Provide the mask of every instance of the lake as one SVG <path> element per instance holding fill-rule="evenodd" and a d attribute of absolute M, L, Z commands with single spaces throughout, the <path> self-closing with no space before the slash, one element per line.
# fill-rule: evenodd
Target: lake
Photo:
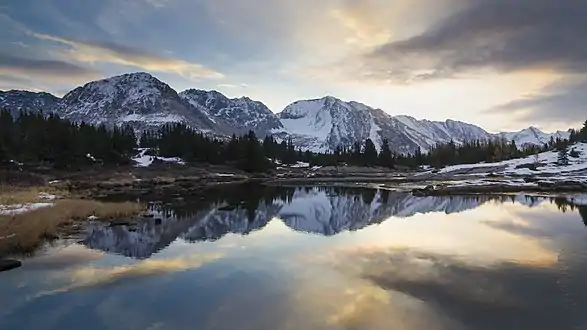
<path fill-rule="evenodd" d="M 90 225 L 80 239 L 56 241 L 24 260 L 21 268 L 0 274 L 0 329 L 150 329 L 408 329 L 413 330 L 506 329 L 587 329 L 587 207 L 573 206 L 565 200 L 517 196 L 434 197 L 418 198 L 404 193 L 374 189 L 313 187 L 307 188 L 256 187 L 244 186 L 213 194 L 206 199 L 179 198 L 148 204 L 153 217 L 136 227 Z"/>

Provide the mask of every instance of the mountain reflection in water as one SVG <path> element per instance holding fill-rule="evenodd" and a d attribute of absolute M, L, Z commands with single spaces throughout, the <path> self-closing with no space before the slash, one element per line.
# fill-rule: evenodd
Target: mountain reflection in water
<path fill-rule="evenodd" d="M 587 248 L 586 207 L 571 205 L 566 198 L 553 199 L 518 196 L 433 197 L 419 198 L 407 194 L 382 190 L 347 188 L 288 188 L 244 186 L 210 193 L 206 200 L 177 200 L 149 204 L 154 217 L 137 227 L 106 227 L 93 224 L 80 242 L 66 242 L 23 261 L 23 268 L 0 274 L 0 329 L 68 329 L 103 330 L 167 329 L 256 330 L 260 329 L 373 330 L 479 330 L 512 329 L 520 330 L 587 329 Z"/>
<path fill-rule="evenodd" d="M 507 203 L 519 203 L 530 207 L 537 206 L 546 201 L 557 204 L 560 210 L 574 210 L 575 206 L 569 203 L 563 198 L 544 198 L 528 196 L 480 196 L 416 197 L 408 193 L 362 188 L 330 187 L 307 187 L 299 188 L 246 186 L 224 191 L 216 198 L 194 202 L 152 203 L 149 208 L 153 218 L 145 220 L 138 228 L 129 228 L 125 226 L 105 227 L 99 223 L 90 225 L 83 240 L 83 244 L 90 248 L 140 259 L 147 258 L 164 248 L 179 238 L 188 242 L 215 241 L 230 233 L 244 235 L 262 229 L 274 218 L 280 219 L 287 226 L 295 231 L 330 236 L 346 231 L 355 231 L 384 221 L 391 217 L 407 218 L 417 214 L 436 212 L 451 214 L 473 209 L 490 202 Z M 583 219 L 587 219 L 586 207 L 578 207 Z"/>

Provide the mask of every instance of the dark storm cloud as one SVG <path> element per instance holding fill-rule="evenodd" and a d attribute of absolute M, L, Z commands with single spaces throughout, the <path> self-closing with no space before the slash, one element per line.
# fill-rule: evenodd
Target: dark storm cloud
<path fill-rule="evenodd" d="M 423 33 L 411 38 L 392 42 L 382 46 L 364 57 L 367 66 L 374 70 L 379 70 L 390 79 L 434 79 L 451 76 L 480 69 L 490 69 L 507 72 L 523 69 L 542 68 L 550 68 L 562 72 L 587 73 L 587 9 L 587 0 L 464 0 L 464 4 L 459 11 L 436 24 Z"/>
<path fill-rule="evenodd" d="M 22 75 L 35 77 L 56 78 L 61 78 L 65 79 L 70 78 L 88 78 L 93 77 L 96 73 L 96 71 L 69 63 L 55 60 L 47 60 L 24 58 L 0 53 L 0 74 L 7 75 Z"/>
<path fill-rule="evenodd" d="M 583 123 L 587 118 L 587 79 L 578 81 L 568 81 L 562 82 L 549 86 L 539 93 L 535 95 L 525 97 L 494 108 L 486 111 L 492 113 L 501 113 L 520 116 L 522 119 L 547 122 L 560 121 L 568 123 Z"/>

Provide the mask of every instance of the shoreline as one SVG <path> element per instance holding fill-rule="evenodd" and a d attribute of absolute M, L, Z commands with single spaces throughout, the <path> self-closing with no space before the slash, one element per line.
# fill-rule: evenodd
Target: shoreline
<path fill-rule="evenodd" d="M 125 198 L 150 199 L 204 195 L 207 190 L 233 185 L 250 184 L 260 184 L 268 186 L 287 186 L 334 185 L 361 186 L 409 192 L 417 196 L 429 196 L 483 194 L 534 193 L 547 194 L 574 193 L 587 193 L 587 175 L 581 171 L 575 175 L 569 173 L 564 176 L 529 175 L 517 176 L 489 173 L 433 173 L 409 171 L 396 171 L 373 168 L 325 168 L 317 170 L 293 168 L 279 169 L 268 173 L 250 174 L 227 167 L 201 166 L 158 166 L 147 168 L 128 167 L 109 169 L 88 169 L 71 173 L 58 172 L 32 173 L 30 174 L 42 176 L 46 186 L 67 191 L 84 199 L 108 200 Z"/>

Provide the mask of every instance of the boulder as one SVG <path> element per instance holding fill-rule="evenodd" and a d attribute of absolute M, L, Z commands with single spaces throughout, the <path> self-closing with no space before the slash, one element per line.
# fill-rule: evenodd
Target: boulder
<path fill-rule="evenodd" d="M 0 259 L 0 272 L 8 271 L 14 269 L 18 268 L 22 266 L 22 264 L 20 261 L 11 259 Z"/>
<path fill-rule="evenodd" d="M 532 171 L 537 171 L 537 164 L 533 163 L 528 163 L 526 164 L 521 164 L 515 167 L 515 169 L 524 169 L 524 168 L 528 169 Z"/>

